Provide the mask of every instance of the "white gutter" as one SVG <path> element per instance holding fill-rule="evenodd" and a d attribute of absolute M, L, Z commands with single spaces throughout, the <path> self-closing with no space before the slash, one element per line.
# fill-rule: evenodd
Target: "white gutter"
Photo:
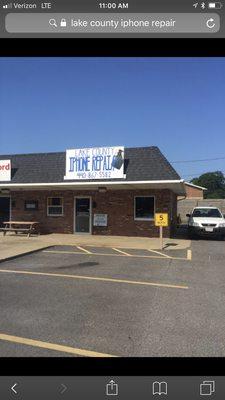
<path fill-rule="evenodd" d="M 196 185 L 188 182 L 185 182 L 185 185 L 196 188 L 203 190 L 209 190 L 207 188 Z"/>
<path fill-rule="evenodd" d="M 85 181 L 67 182 L 45 183 L 0 183 L 0 187 L 40 187 L 59 186 L 97 186 L 104 185 L 102 186 L 111 185 L 123 185 L 154 184 L 177 184 L 184 183 L 183 179 L 179 180 L 165 180 L 143 181 L 101 181 L 95 182 Z"/>

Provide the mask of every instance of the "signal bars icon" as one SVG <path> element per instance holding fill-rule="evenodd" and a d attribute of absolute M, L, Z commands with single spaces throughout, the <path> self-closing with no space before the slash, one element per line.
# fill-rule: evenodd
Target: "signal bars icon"
<path fill-rule="evenodd" d="M 11 9 L 12 7 L 12 3 L 8 3 L 10 4 L 6 4 L 1 7 L 4 9 Z"/>

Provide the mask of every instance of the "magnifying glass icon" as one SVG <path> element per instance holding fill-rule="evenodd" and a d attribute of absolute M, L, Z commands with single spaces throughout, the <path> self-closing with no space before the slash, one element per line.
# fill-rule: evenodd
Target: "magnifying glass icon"
<path fill-rule="evenodd" d="M 57 27 L 57 24 L 55 19 L 50 19 L 49 22 L 50 25 L 56 27 Z"/>

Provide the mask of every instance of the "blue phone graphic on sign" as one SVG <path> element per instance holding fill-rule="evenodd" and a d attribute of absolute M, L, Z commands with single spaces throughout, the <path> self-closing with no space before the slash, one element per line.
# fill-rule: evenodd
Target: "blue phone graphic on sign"
<path fill-rule="evenodd" d="M 124 161 L 123 159 L 122 152 L 124 151 L 120 150 L 119 150 L 116 156 L 113 157 L 112 163 L 112 167 L 117 169 L 119 170 L 122 166 Z"/>

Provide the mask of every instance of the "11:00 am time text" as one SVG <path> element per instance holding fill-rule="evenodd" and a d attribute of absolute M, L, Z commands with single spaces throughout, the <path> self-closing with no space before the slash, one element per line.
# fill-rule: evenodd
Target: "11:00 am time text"
<path fill-rule="evenodd" d="M 120 2 L 118 3 L 112 3 L 108 2 L 110 3 L 104 2 L 106 3 L 99 3 L 99 8 L 102 9 L 128 9 L 129 7 L 129 3 Z"/>

